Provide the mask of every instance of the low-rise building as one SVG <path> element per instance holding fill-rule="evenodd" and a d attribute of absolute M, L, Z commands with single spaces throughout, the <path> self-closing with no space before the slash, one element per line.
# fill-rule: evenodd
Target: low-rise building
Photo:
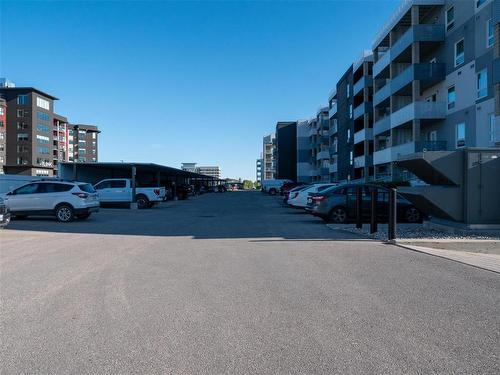
<path fill-rule="evenodd" d="M 0 97 L 0 174 L 3 174 L 3 167 L 5 163 L 6 159 L 6 141 L 7 119 L 7 108 L 6 101 Z"/>

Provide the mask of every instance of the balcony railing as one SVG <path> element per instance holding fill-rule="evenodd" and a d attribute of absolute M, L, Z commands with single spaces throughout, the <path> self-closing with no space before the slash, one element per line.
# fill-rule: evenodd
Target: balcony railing
<path fill-rule="evenodd" d="M 335 103 L 337 102 L 333 103 L 331 108 L 329 110 L 329 118 L 330 118 L 336 114 L 337 112 L 337 103 Z"/>
<path fill-rule="evenodd" d="M 400 125 L 415 119 L 445 119 L 447 110 L 447 102 L 434 102 L 416 101 L 392 113 L 390 121 L 391 123 L 391 128 L 394 128 Z"/>
<path fill-rule="evenodd" d="M 369 128 L 366 128 L 354 133 L 354 144 L 356 144 L 366 140 L 371 140 L 373 137 L 373 129 Z"/>
<path fill-rule="evenodd" d="M 329 149 L 330 153 L 330 154 L 334 154 L 338 152 L 338 148 L 336 143 L 335 143 L 331 145 Z"/>
<path fill-rule="evenodd" d="M 447 141 L 417 141 L 419 142 L 415 142 L 415 152 L 437 151 L 446 151 L 447 149 Z"/>

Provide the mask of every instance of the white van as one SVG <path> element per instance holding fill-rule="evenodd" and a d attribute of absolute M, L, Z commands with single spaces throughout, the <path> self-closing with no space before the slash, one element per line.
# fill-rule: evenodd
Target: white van
<path fill-rule="evenodd" d="M 262 191 L 271 195 L 275 195 L 279 193 L 281 188 L 285 183 L 292 182 L 291 180 L 287 179 L 273 179 L 271 180 L 262 180 L 261 185 L 261 189 Z"/>

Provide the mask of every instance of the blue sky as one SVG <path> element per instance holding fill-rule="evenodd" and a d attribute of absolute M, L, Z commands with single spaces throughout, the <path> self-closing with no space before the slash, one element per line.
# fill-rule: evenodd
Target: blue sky
<path fill-rule="evenodd" d="M 96 2 L 74 1 L 29 2 L 0 0 L 0 77 L 7 77 L 19 86 L 33 86 L 61 98 L 55 107 L 57 112 L 68 117 L 71 122 L 97 124 L 102 130 L 99 147 L 101 161 L 133 161 L 154 162 L 179 167 L 181 162 L 197 162 L 204 165 L 221 165 L 223 176 L 255 179 L 255 161 L 261 152 L 263 135 L 272 132 L 277 121 L 312 117 L 321 105 L 326 105 L 329 92 L 340 76 L 365 48 L 370 48 L 374 36 L 400 2 L 396 1 L 263 2 L 126 2 L 114 1 Z"/>

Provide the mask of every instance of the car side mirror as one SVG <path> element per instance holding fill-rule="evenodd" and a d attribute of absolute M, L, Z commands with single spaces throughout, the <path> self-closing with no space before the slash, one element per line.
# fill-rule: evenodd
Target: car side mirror
<path fill-rule="evenodd" d="M 15 193 L 13 192 L 9 192 L 5 195 L 11 196 L 9 195 L 15 195 Z"/>

